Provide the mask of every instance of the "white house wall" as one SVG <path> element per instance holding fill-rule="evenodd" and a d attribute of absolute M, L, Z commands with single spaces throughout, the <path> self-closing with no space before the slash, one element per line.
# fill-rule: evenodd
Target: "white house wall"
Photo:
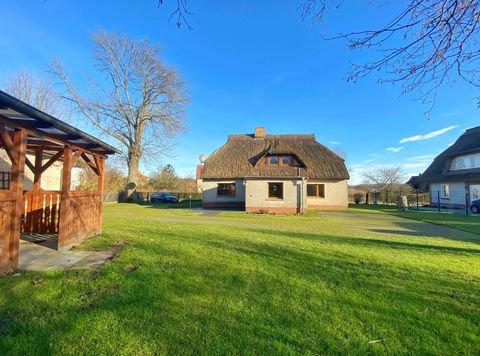
<path fill-rule="evenodd" d="M 308 180 L 307 183 L 316 184 L 325 184 L 325 198 L 307 197 L 307 209 L 346 209 L 348 206 L 348 180 L 334 181 Z"/>
<path fill-rule="evenodd" d="M 201 184 L 202 195 L 203 205 L 206 208 L 244 208 L 245 204 L 245 186 L 243 180 L 217 180 L 213 181 L 209 180 L 203 180 Z M 230 196 L 217 196 L 217 188 L 219 183 L 235 183 L 236 187 L 236 193 L 234 197 Z"/>
<path fill-rule="evenodd" d="M 63 163 L 59 161 L 50 166 L 42 175 L 41 184 L 41 189 L 46 190 L 51 190 L 56 191 L 60 190 Z M 9 158 L 7 154 L 4 149 L 0 149 L 0 172 L 11 172 L 11 163 Z M 32 190 L 34 175 L 27 166 L 25 169 L 24 190 Z M 32 154 L 27 154 L 26 157 L 32 162 L 34 162 L 35 158 Z M 48 159 L 45 159 L 43 163 L 47 163 Z M 78 176 L 78 172 L 76 175 Z"/>
<path fill-rule="evenodd" d="M 251 180 L 246 180 L 246 202 L 245 206 L 247 212 L 258 212 L 281 213 L 299 213 L 301 208 L 300 203 L 302 188 L 301 189 L 302 179 L 291 179 L 287 180 L 275 179 L 262 180 L 253 179 Z M 274 199 L 268 197 L 268 183 L 274 183 L 277 182 L 283 183 L 283 199 Z"/>
<path fill-rule="evenodd" d="M 432 205 L 437 205 L 438 193 L 440 191 L 440 206 L 455 207 L 465 206 L 465 182 L 451 182 L 449 183 L 430 183 L 430 197 Z M 449 184 L 449 197 L 447 198 L 442 197 L 442 184 Z"/>

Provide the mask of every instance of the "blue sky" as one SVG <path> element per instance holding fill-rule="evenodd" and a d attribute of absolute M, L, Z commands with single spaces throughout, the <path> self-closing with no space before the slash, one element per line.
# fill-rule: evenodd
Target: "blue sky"
<path fill-rule="evenodd" d="M 191 100 L 187 112 L 187 132 L 178 137 L 175 157 L 158 157 L 142 167 L 147 173 L 162 164 L 172 163 L 181 175 L 193 174 L 200 153 L 209 154 L 225 142 L 229 133 L 251 133 L 256 126 L 264 126 L 268 133 L 314 133 L 318 141 L 331 148 L 345 153 L 353 184 L 362 181 L 362 172 L 383 165 L 400 165 L 406 176 L 422 172 L 435 156 L 445 149 L 467 128 L 477 125 L 478 111 L 475 99 L 476 91 L 464 83 L 458 82 L 439 91 L 436 104 L 428 120 L 423 114 L 429 108 L 415 100 L 416 94 L 400 96 L 400 86 L 378 84 L 376 75 L 366 78 L 354 84 L 345 80 L 351 63 L 361 63 L 373 56 L 370 52 L 350 52 L 342 41 L 325 41 L 320 37 L 326 28 L 330 34 L 373 27 L 386 21 L 395 13 L 394 5 L 376 6 L 370 1 L 353 1 L 339 10 L 331 12 L 324 26 L 303 22 L 297 7 L 302 1 L 189 1 L 193 31 L 176 28 L 174 22 L 168 22 L 171 7 L 157 7 L 157 0 L 131 1 L 127 0 L 104 2 L 92 1 L 35 0 L 12 1 L 2 0 L 3 29 L 0 39 L 0 73 L 7 76 L 23 69 L 44 75 L 47 64 L 55 58 L 62 62 L 66 70 L 79 85 L 88 75 L 94 75 L 91 53 L 90 35 L 100 28 L 137 38 L 146 38 L 162 46 L 164 60 L 170 65 L 176 67 L 187 84 Z"/>

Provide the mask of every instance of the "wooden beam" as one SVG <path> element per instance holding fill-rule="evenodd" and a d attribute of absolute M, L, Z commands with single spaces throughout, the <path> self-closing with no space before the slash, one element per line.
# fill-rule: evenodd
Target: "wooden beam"
<path fill-rule="evenodd" d="M 71 229 L 72 219 L 76 213 L 74 211 L 70 211 L 70 195 L 71 173 L 72 167 L 71 163 L 72 157 L 72 148 L 69 146 L 65 146 L 64 150 L 63 169 L 62 175 L 61 194 L 61 200 L 59 215 L 59 223 L 58 248 L 65 246 L 67 240 Z"/>
<path fill-rule="evenodd" d="M 35 167 L 29 159 L 28 157 L 25 157 L 25 163 L 31 171 L 31 172 L 35 174 Z"/>
<path fill-rule="evenodd" d="M 98 175 L 99 175 L 99 171 L 98 170 L 97 165 L 94 164 L 89 158 L 86 154 L 87 153 L 82 153 L 81 157 L 90 168 Z M 95 160 L 95 156 L 93 156 L 94 158 Z"/>
<path fill-rule="evenodd" d="M 13 142 L 14 150 L 11 150 L 15 157 L 14 162 L 12 165 L 12 178 L 10 190 L 16 195 L 16 201 L 11 215 L 10 236 L 8 244 L 8 249 L 9 259 L 13 267 L 18 266 L 19 244 L 21 231 L 21 219 L 23 195 L 24 172 L 26 149 L 26 142 L 27 134 L 25 130 L 21 129 L 16 129 L 14 133 Z"/>
<path fill-rule="evenodd" d="M 70 142 L 68 140 L 62 139 L 61 135 L 50 134 L 35 128 L 29 128 L 22 125 L 18 125 L 18 127 L 23 129 L 30 135 L 34 137 L 40 138 L 46 141 L 63 146 L 67 145 L 74 149 L 80 149 L 84 150 L 93 155 L 105 156 L 105 152 L 97 152 L 94 148 L 100 147 L 95 144 L 87 144 L 81 145 Z M 4 115 L 0 114 L 0 124 L 5 125 L 10 127 L 14 126 L 15 122 L 11 119 Z"/>
<path fill-rule="evenodd" d="M 16 161 L 15 148 L 12 139 L 9 134 L 8 134 L 4 125 L 0 125 L 0 136 L 5 146 L 5 149 L 11 161 L 12 165 L 16 164 L 18 162 Z"/>
<path fill-rule="evenodd" d="M 98 219 L 98 231 L 101 232 L 102 230 L 103 207 L 103 195 L 104 191 L 105 169 L 105 157 L 95 158 L 98 169 L 99 175 L 98 173 L 97 187 L 97 191 L 99 195 L 99 200 L 98 205 L 99 203 L 98 214 L 99 214 Z"/>
<path fill-rule="evenodd" d="M 62 182 L 61 190 L 62 200 L 64 195 L 68 197 L 70 190 L 71 174 L 72 164 L 71 166 L 72 156 L 72 148 L 68 146 L 65 146 L 64 151 Z"/>
<path fill-rule="evenodd" d="M 77 162 L 80 157 L 84 152 L 83 150 L 76 150 L 73 155 L 72 157 L 72 161 L 71 164 L 73 168 L 75 166 Z"/>
<path fill-rule="evenodd" d="M 62 157 L 64 152 L 63 151 L 59 151 L 48 160 L 41 168 L 41 172 L 42 174 L 54 163 L 61 157 Z"/>

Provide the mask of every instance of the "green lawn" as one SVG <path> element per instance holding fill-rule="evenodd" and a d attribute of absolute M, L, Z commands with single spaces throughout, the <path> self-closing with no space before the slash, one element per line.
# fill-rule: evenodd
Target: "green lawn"
<path fill-rule="evenodd" d="M 414 208 L 404 212 L 400 212 L 396 206 L 377 205 L 351 205 L 350 207 L 352 211 L 358 211 L 379 212 L 395 214 L 395 215 L 407 218 L 431 223 L 446 226 L 480 235 L 480 214 L 463 215 L 463 210 L 456 212 L 442 212 L 421 210 L 417 210 Z"/>
<path fill-rule="evenodd" d="M 103 236 L 88 241 L 81 248 L 102 249 L 119 241 L 126 241 L 126 246 L 115 259 L 95 271 L 79 271 L 11 274 L 0 279 L 0 354 L 173 354 L 344 354 L 400 354 L 480 354 L 480 236 L 381 212 L 312 212 L 302 216 L 249 215 L 241 212 L 223 212 L 218 215 L 179 209 L 165 209 L 129 204 L 118 204 L 105 207 Z"/>

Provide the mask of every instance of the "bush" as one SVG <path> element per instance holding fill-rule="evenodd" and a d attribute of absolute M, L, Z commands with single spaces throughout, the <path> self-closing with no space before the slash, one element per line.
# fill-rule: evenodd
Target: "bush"
<path fill-rule="evenodd" d="M 354 203 L 358 205 L 359 204 L 362 202 L 363 198 L 363 194 L 361 193 L 355 193 L 353 197 L 354 199 Z"/>

